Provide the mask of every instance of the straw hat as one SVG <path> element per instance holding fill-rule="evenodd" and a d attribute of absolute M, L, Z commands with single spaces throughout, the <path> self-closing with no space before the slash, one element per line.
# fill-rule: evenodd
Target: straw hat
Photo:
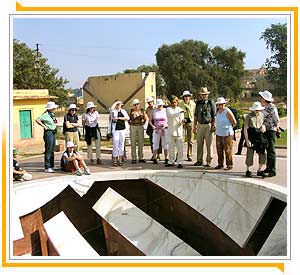
<path fill-rule="evenodd" d="M 220 104 L 224 104 L 228 102 L 224 97 L 219 97 L 216 102 L 216 105 Z"/>
<path fill-rule="evenodd" d="M 87 102 L 87 104 L 86 109 L 93 108 L 94 108 L 98 105 L 94 105 L 94 103 L 92 102 Z"/>
<path fill-rule="evenodd" d="M 252 107 L 249 108 L 250 111 L 260 111 L 264 109 L 265 109 L 261 104 L 261 103 L 257 101 L 253 103 Z"/>
<path fill-rule="evenodd" d="M 56 105 L 55 102 L 51 101 L 49 101 L 45 107 L 46 110 L 49 110 L 58 108 L 59 105 Z"/>
<path fill-rule="evenodd" d="M 270 92 L 266 90 L 262 92 L 259 92 L 259 95 L 267 101 L 269 102 L 273 102 L 274 100 L 272 97 L 272 93 L 270 93 Z"/>
<path fill-rule="evenodd" d="M 73 146 L 73 148 L 77 146 L 71 141 L 68 141 L 66 147 L 68 148 L 72 148 Z"/>
<path fill-rule="evenodd" d="M 193 95 L 189 92 L 191 91 L 185 90 L 187 91 L 184 91 L 181 97 L 187 96 L 191 96 Z"/>
<path fill-rule="evenodd" d="M 202 87 L 199 92 L 199 94 L 208 94 L 211 92 L 209 92 L 207 87 Z"/>
<path fill-rule="evenodd" d="M 80 109 L 75 105 L 77 104 L 70 104 L 68 108 L 68 110 L 74 109 L 78 109 L 76 110 Z"/>

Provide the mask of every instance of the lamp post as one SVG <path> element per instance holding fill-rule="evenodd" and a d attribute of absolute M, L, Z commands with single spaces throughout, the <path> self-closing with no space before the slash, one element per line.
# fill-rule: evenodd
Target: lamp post
<path fill-rule="evenodd" d="M 40 63 L 39 48 L 39 44 L 36 44 L 36 55 L 35 60 L 34 67 L 37 71 L 37 84 L 38 82 L 37 88 L 40 89 Z"/>

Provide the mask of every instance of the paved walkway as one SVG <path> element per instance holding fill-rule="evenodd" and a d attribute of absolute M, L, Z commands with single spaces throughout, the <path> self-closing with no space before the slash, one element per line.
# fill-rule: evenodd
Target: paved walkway
<path fill-rule="evenodd" d="M 163 160 L 156 165 L 151 162 L 132 164 L 130 156 L 130 145 L 126 148 L 128 160 L 122 167 L 114 167 L 112 166 L 110 150 L 104 150 L 107 152 L 102 154 L 103 165 L 90 164 L 88 160 L 87 163 L 92 173 L 106 171 L 112 171 L 112 172 L 128 170 L 139 170 L 143 169 L 162 170 L 173 170 L 178 169 L 177 167 L 165 168 Z M 194 145 L 193 152 L 193 162 L 184 161 L 184 170 L 193 171 L 198 171 L 202 173 L 220 173 L 228 176 L 245 177 L 245 171 L 246 167 L 245 164 L 246 148 L 243 149 L 242 155 L 233 155 L 233 161 L 234 165 L 233 169 L 229 171 L 219 170 L 215 170 L 213 167 L 217 165 L 217 158 L 215 146 L 215 140 L 214 143 L 214 152 L 213 156 L 212 167 L 208 168 L 202 167 L 198 167 L 192 166 L 196 159 L 196 144 Z M 43 165 L 44 161 L 43 155 L 41 155 L 20 159 L 21 166 L 33 175 L 33 179 L 39 179 L 57 176 L 63 176 L 67 174 L 65 172 L 59 171 L 60 159 L 62 152 L 55 153 L 55 165 L 58 169 L 54 174 L 45 173 Z M 277 148 L 277 175 L 276 177 L 261 179 L 261 177 L 256 177 L 256 172 L 258 160 L 255 155 L 254 166 L 252 167 L 253 177 L 259 180 L 283 186 L 287 186 L 287 175 L 288 171 L 287 162 L 287 149 L 283 149 Z M 151 159 L 151 153 L 150 146 L 144 146 L 144 152 L 146 160 Z M 32 152 L 36 151 L 43 152 L 43 146 L 37 146 L 29 149 Z M 236 153 L 240 133 L 237 133 L 237 140 L 234 144 L 233 152 Z M 86 152 L 81 154 L 86 158 Z M 186 145 L 184 148 L 184 154 L 186 151 Z"/>

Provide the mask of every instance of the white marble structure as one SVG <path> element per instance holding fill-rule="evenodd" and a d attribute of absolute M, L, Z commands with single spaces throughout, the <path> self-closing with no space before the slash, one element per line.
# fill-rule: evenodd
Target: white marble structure
<path fill-rule="evenodd" d="M 95 181 L 119 180 L 134 179 L 148 179 L 170 192 L 185 202 L 207 218 L 222 230 L 238 244 L 243 247 L 262 216 L 271 198 L 276 198 L 287 203 L 287 189 L 281 186 L 271 184 L 262 180 L 236 178 L 225 175 L 207 174 L 199 172 L 139 170 L 141 171 L 105 172 L 95 173 L 89 176 L 79 177 L 71 175 L 69 176 L 34 181 L 15 184 L 11 191 L 14 193 L 14 202 L 11 204 L 15 211 L 16 215 L 20 217 L 37 209 L 53 198 L 69 185 L 81 196 L 86 193 Z M 287 210 L 285 210 L 258 255 L 263 256 L 287 256 Z M 11 224 L 11 231 L 18 228 L 16 224 Z M 14 235 L 18 236 L 21 234 L 14 231 Z"/>

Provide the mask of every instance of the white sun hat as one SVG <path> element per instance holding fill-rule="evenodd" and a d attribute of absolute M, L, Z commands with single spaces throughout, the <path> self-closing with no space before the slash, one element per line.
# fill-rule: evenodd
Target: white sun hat
<path fill-rule="evenodd" d="M 264 109 L 265 109 L 261 104 L 260 102 L 256 101 L 255 103 L 254 101 L 252 107 L 249 108 L 250 111 L 260 111 Z"/>
<path fill-rule="evenodd" d="M 80 109 L 75 105 L 77 104 L 70 104 L 68 108 L 68 110 L 75 109 Z"/>
<path fill-rule="evenodd" d="M 51 101 L 50 101 L 48 102 L 47 103 L 47 104 L 45 108 L 47 110 L 55 109 L 58 108 L 59 105 L 56 105 L 55 102 Z"/>
<path fill-rule="evenodd" d="M 76 146 L 72 141 L 68 141 L 66 146 L 67 148 L 76 147 Z"/>
<path fill-rule="evenodd" d="M 259 95 L 267 101 L 269 102 L 273 102 L 274 100 L 272 97 L 272 93 L 271 93 L 267 90 L 266 90 L 262 92 L 259 92 Z"/>
<path fill-rule="evenodd" d="M 32 179 L 32 175 L 26 172 L 27 173 L 23 174 L 22 178 L 26 181 L 30 181 Z"/>
<path fill-rule="evenodd" d="M 164 104 L 163 100 L 161 99 L 157 99 L 156 102 L 156 106 L 163 106 Z"/>
<path fill-rule="evenodd" d="M 201 87 L 200 92 L 199 90 L 199 94 L 208 94 L 211 92 L 209 92 L 207 87 Z"/>
<path fill-rule="evenodd" d="M 132 105 L 135 105 L 140 103 L 139 99 L 133 99 L 132 101 Z"/>
<path fill-rule="evenodd" d="M 109 109 L 114 110 L 118 104 L 124 105 L 123 104 L 123 102 L 119 100 L 115 102 L 114 102 L 111 107 L 111 108 Z"/>
<path fill-rule="evenodd" d="M 193 95 L 189 92 L 191 91 L 185 90 L 182 95 L 181 97 L 187 96 L 191 96 Z"/>
<path fill-rule="evenodd" d="M 218 104 L 224 104 L 228 102 L 224 97 L 219 97 L 216 102 L 216 106 Z"/>
<path fill-rule="evenodd" d="M 150 102 L 154 102 L 154 98 L 151 96 L 150 96 L 146 98 L 146 102 L 149 103 Z"/>
<path fill-rule="evenodd" d="M 98 105 L 94 105 L 94 103 L 92 102 L 87 102 L 87 104 L 86 109 L 93 108 L 94 108 Z"/>

